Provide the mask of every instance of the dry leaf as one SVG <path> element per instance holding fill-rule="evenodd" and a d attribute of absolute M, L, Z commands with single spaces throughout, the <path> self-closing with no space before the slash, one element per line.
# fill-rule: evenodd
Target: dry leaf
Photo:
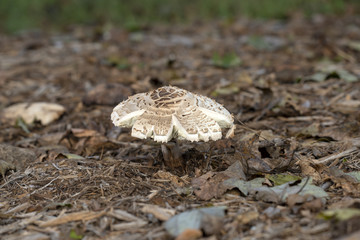
<path fill-rule="evenodd" d="M 174 239 L 176 240 L 194 240 L 199 238 L 203 235 L 201 230 L 195 229 L 187 229 L 184 231 L 179 235 Z"/>
<path fill-rule="evenodd" d="M 172 218 L 165 222 L 164 226 L 168 233 L 174 237 L 178 236 L 188 229 L 194 229 L 203 230 L 207 234 L 213 234 L 217 232 L 222 226 L 221 220 L 225 215 L 225 211 L 226 207 L 216 207 L 204 208 L 196 209 L 184 212 L 174 216 Z"/>
<path fill-rule="evenodd" d="M 7 170 L 14 169 L 20 170 L 24 169 L 35 161 L 36 157 L 36 155 L 32 150 L 23 148 L 15 147 L 10 145 L 4 144 L 0 144 L 0 174 L 4 176 Z"/>
<path fill-rule="evenodd" d="M 65 111 L 66 109 L 62 106 L 58 104 L 53 103 L 41 102 L 36 102 L 34 103 L 19 103 L 6 108 L 3 111 L 3 116 L 5 120 L 15 124 L 15 122 L 18 118 L 22 118 L 27 124 L 31 124 L 35 121 L 40 121 L 42 125 L 47 125 L 59 118 Z"/>
<path fill-rule="evenodd" d="M 171 180 L 169 181 L 177 187 L 181 187 L 185 186 L 185 184 L 183 180 L 179 177 L 169 172 L 165 172 L 165 171 L 160 170 L 154 174 L 154 177 L 156 177 L 160 179 Z"/>

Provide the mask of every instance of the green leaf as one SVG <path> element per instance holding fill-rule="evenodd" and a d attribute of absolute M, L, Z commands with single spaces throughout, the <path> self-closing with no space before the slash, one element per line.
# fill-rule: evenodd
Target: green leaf
<path fill-rule="evenodd" d="M 301 177 L 293 175 L 285 174 L 274 174 L 272 175 L 268 174 L 267 173 L 266 178 L 270 180 L 274 183 L 275 186 L 281 185 L 285 183 L 294 181 L 301 180 Z"/>
<path fill-rule="evenodd" d="M 341 209 L 327 210 L 320 213 L 318 215 L 319 218 L 327 220 L 335 219 L 339 221 L 344 221 L 356 216 L 360 216 L 360 209 L 354 208 L 343 208 Z"/>
<path fill-rule="evenodd" d="M 69 237 L 72 239 L 76 239 L 76 240 L 84 238 L 83 237 L 83 235 L 79 234 L 78 235 L 74 229 L 73 228 L 70 232 Z"/>
<path fill-rule="evenodd" d="M 220 95 L 229 95 L 237 93 L 240 91 L 240 88 L 234 84 L 230 84 L 230 85 L 223 87 L 215 89 L 211 94 L 211 96 L 216 97 Z"/>
<path fill-rule="evenodd" d="M 23 118 L 20 117 L 16 119 L 16 126 L 19 127 L 25 132 L 29 134 L 30 132 L 29 128 L 28 130 L 28 125 L 26 123 L 23 119 Z"/>
<path fill-rule="evenodd" d="M 223 68 L 227 68 L 239 66 L 241 63 L 241 61 L 239 57 L 234 53 L 228 53 L 221 56 L 217 53 L 215 53 L 212 58 L 212 62 L 215 66 Z"/>

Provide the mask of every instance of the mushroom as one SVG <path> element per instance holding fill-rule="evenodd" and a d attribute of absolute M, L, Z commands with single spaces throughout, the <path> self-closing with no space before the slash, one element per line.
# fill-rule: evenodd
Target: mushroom
<path fill-rule="evenodd" d="M 168 142 L 172 139 L 195 141 L 202 141 L 217 140 L 222 138 L 222 128 L 229 128 L 225 138 L 233 136 L 235 127 L 233 116 L 222 105 L 207 97 L 192 93 L 174 86 L 165 86 L 149 92 L 136 94 L 114 107 L 111 117 L 114 125 L 120 127 L 132 127 L 131 135 L 138 138 L 143 139 L 152 138 L 154 141 L 164 143 Z M 162 146 L 163 155 L 166 156 L 165 148 Z"/>

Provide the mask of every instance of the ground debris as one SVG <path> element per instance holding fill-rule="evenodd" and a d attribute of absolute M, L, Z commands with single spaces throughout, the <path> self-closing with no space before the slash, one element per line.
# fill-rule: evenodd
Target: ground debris
<path fill-rule="evenodd" d="M 92 27 L 75 27 L 59 36 L 54 34 L 50 37 L 14 36 L 1 36 L 0 79 L 0 235 L 13 239 L 172 239 L 264 239 L 354 239 L 359 237 L 360 157 L 360 75 L 358 64 L 360 57 L 356 39 L 360 39 L 360 32 L 355 24 L 359 19 L 353 16 L 304 18 L 297 15 L 280 21 L 238 20 L 225 23 L 198 23 L 194 26 L 154 26 L 134 32 L 114 28 L 110 32 L 120 32 L 121 37 L 93 38 Z M 173 85 L 198 94 L 209 96 L 226 107 L 234 116 L 236 127 L 233 137 L 209 143 L 180 141 L 178 152 L 185 162 L 173 170 L 165 165 L 160 145 L 150 140 L 141 140 L 131 137 L 129 129 L 114 128 L 109 116 L 117 103 L 135 93 L 150 91 L 165 85 Z M 190 213 L 201 218 L 196 228 L 180 231 L 180 227 L 175 225 L 171 231 L 167 230 L 167 222 Z M 221 217 L 207 216 L 203 212 L 219 209 Z M 22 113 L 8 117 L 9 112 L 15 105 Z M 38 112 L 33 107 L 39 104 L 47 107 Z M 192 223 L 187 217 L 182 223 Z"/>

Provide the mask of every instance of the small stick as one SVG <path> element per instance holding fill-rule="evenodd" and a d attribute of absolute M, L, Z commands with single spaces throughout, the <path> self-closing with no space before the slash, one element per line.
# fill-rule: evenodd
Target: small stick
<path fill-rule="evenodd" d="M 323 164 L 329 162 L 338 158 L 341 158 L 349 155 L 356 152 L 357 151 L 359 151 L 359 148 L 357 147 L 353 147 L 349 149 L 337 154 L 333 154 L 329 156 L 319 159 L 316 160 L 316 159 L 313 160 L 315 164 Z"/>

